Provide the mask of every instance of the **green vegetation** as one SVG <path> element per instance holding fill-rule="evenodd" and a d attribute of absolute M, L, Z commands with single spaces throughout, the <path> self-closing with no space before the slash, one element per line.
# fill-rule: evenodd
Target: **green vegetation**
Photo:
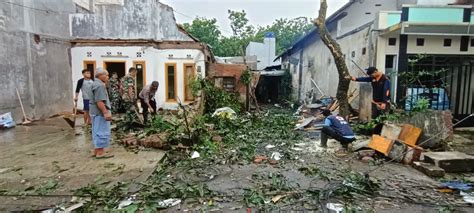
<path fill-rule="evenodd" d="M 313 27 L 310 18 L 304 17 L 300 17 L 292 19 L 277 19 L 270 25 L 256 27 L 250 24 L 250 20 L 247 19 L 247 15 L 245 11 L 235 11 L 229 10 L 228 15 L 232 32 L 232 36 L 223 36 L 217 25 L 217 20 L 213 18 L 197 17 L 190 23 L 183 24 L 184 29 L 197 38 L 211 46 L 215 55 L 224 57 L 229 56 L 241 56 L 245 47 L 247 46 L 250 41 L 261 42 L 264 38 L 265 32 L 273 32 L 276 37 L 276 50 L 278 55 L 289 48 L 300 38 L 310 31 Z"/>

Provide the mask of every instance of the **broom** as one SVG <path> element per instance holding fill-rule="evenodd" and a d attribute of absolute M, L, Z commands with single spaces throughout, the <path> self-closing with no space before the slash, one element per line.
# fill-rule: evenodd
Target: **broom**
<path fill-rule="evenodd" d="M 72 128 L 76 127 L 75 126 L 76 117 L 77 107 L 77 103 L 78 102 L 74 101 L 73 108 L 73 113 L 72 117 L 73 116 L 71 119 L 68 115 L 68 117 L 64 116 L 63 118 L 71 127 Z"/>

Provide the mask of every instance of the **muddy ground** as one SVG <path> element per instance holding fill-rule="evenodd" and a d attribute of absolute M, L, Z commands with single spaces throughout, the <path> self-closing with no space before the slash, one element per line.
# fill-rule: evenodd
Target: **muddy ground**
<path fill-rule="evenodd" d="M 340 146 L 330 139 L 328 149 L 324 149 L 318 146 L 319 140 L 305 139 L 304 143 L 296 147 L 295 160 L 280 160 L 277 165 L 271 165 L 267 163 L 257 164 L 253 163 L 242 165 L 216 165 L 211 168 L 200 168 L 207 171 L 205 176 L 213 178 L 205 181 L 211 191 L 217 192 L 219 196 L 213 198 L 215 203 L 211 206 L 194 203 L 181 205 L 167 210 L 166 212 L 182 211 L 186 212 L 190 211 L 243 212 L 247 211 L 247 205 L 244 201 L 247 189 L 258 188 L 263 184 L 270 187 L 272 180 L 268 175 L 279 175 L 291 189 L 269 194 L 263 196 L 265 200 L 263 205 L 251 208 L 252 212 L 265 211 L 300 211 L 304 212 L 313 211 L 317 212 L 324 211 L 327 203 L 339 203 L 344 204 L 351 210 L 366 212 L 473 212 L 474 207 L 464 202 L 460 196 L 453 194 L 440 193 L 436 191 L 439 185 L 439 180 L 433 179 L 406 165 L 395 163 L 389 163 L 368 175 L 379 187 L 373 195 L 357 195 L 350 199 L 345 199 L 338 196 L 329 196 L 321 199 L 305 195 L 294 196 L 293 192 L 299 193 L 306 191 L 322 191 L 330 189 L 333 185 L 342 184 L 340 175 L 344 176 L 350 171 L 364 173 L 378 166 L 358 160 L 357 153 L 342 158 L 334 156 L 334 151 Z M 279 195 L 289 195 L 276 202 L 270 200 Z M 452 178 L 460 177 L 460 174 L 448 174 L 447 177 Z M 307 169 L 316 169 L 314 174 L 308 174 Z M 474 177 L 474 174 L 462 174 L 463 177 Z M 189 177 L 184 177 L 190 179 L 195 177 L 192 172 Z M 330 180 L 320 177 L 328 177 Z"/>
<path fill-rule="evenodd" d="M 0 193 L 0 211 L 29 210 L 38 210 L 50 208 L 62 203 L 69 202 L 72 198 L 75 190 L 100 181 L 105 185 L 112 185 L 118 182 L 136 183 L 129 185 L 131 190 L 137 190 L 137 183 L 144 181 L 150 176 L 159 161 L 164 155 L 164 151 L 154 150 L 142 150 L 136 154 L 113 142 L 109 151 L 114 154 L 115 158 L 97 160 L 91 157 L 93 148 L 91 141 L 90 129 L 83 126 L 81 117 L 77 119 L 77 125 L 75 129 L 70 128 L 62 118 L 58 117 L 42 121 L 38 121 L 26 126 L 18 126 L 12 129 L 0 130 Z"/>
<path fill-rule="evenodd" d="M 67 207 L 84 201 L 88 206 L 78 210 L 87 212 L 116 210 L 127 199 L 133 201 L 123 208 L 129 212 L 140 211 L 184 212 L 326 212 L 328 203 L 343 204 L 347 211 L 372 212 L 474 212 L 474 207 L 466 202 L 456 193 L 443 193 L 436 191 L 441 181 L 453 179 L 474 180 L 474 174 L 448 174 L 442 179 L 433 179 L 406 165 L 395 163 L 387 163 L 382 157 L 376 161 L 362 162 L 356 152 L 344 157 L 335 157 L 334 152 L 341 146 L 333 140 L 328 141 L 329 148 L 320 148 L 318 135 L 294 134 L 291 114 L 279 113 L 280 118 L 268 110 L 257 117 L 247 115 L 232 122 L 252 127 L 239 131 L 227 131 L 225 126 L 219 131 L 219 136 L 199 146 L 171 149 L 159 164 L 164 152 L 153 150 L 135 149 L 131 152 L 114 142 L 112 151 L 116 157 L 106 160 L 95 160 L 89 157 L 92 148 L 87 130 L 83 128 L 69 129 L 60 118 L 51 119 L 28 127 L 19 126 L 14 129 L 1 132 L 0 154 L 0 187 L 4 195 L 0 197 L 0 211 L 15 210 L 36 210 L 60 206 Z M 456 134 L 455 140 L 451 145 L 456 151 L 473 150 L 472 130 L 464 129 Z M 181 204 L 167 208 L 156 204 L 165 199 L 181 199 Z M 191 159 L 194 150 L 200 151 L 200 157 Z M 252 119 L 265 121 L 252 123 Z M 359 141 L 368 139 L 360 136 Z M 365 175 L 370 170 L 376 170 Z"/>

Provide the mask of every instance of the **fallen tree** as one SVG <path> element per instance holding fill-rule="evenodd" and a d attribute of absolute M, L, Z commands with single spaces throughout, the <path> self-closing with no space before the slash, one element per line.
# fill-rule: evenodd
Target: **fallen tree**
<path fill-rule="evenodd" d="M 348 93 L 350 82 L 350 80 L 345 77 L 350 76 L 345 60 L 344 56 L 338 43 L 332 38 L 327 29 L 326 24 L 327 2 L 326 0 L 321 0 L 318 18 L 314 22 L 318 29 L 321 39 L 330 51 L 334 59 L 339 75 L 339 79 L 336 97 L 338 101 L 339 105 L 339 112 L 341 116 L 346 117 L 350 114 L 348 99 Z"/>

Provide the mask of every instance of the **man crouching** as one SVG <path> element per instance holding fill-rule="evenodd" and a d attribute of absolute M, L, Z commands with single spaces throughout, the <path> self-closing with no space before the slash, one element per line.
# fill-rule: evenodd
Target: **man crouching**
<path fill-rule="evenodd" d="M 344 120 L 344 118 L 337 116 L 332 115 L 330 110 L 324 109 L 322 114 L 325 118 L 324 126 L 321 131 L 321 146 L 326 148 L 327 144 L 328 136 L 336 140 L 341 143 L 342 149 L 337 151 L 335 155 L 342 156 L 347 155 L 347 151 L 348 145 L 356 140 L 355 136 L 348 122 Z"/>
<path fill-rule="evenodd" d="M 92 122 L 92 136 L 94 147 L 94 157 L 98 159 L 104 158 L 108 158 L 113 157 L 113 155 L 107 154 L 104 149 L 109 147 L 110 143 L 111 131 L 111 124 L 112 116 L 110 111 L 111 107 L 109 98 L 107 92 L 106 85 L 109 79 L 107 70 L 100 68 L 98 68 L 95 74 L 96 78 L 92 86 L 92 94 L 90 105 L 90 114 Z"/>

